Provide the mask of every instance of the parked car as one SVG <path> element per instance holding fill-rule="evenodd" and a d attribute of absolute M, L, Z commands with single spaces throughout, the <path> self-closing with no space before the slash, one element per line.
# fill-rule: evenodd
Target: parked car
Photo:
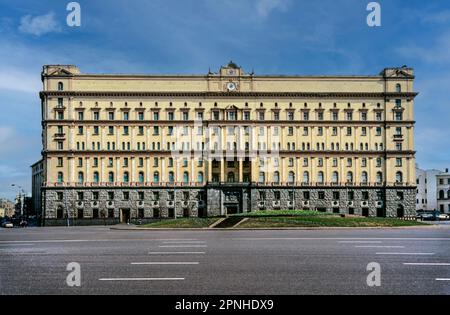
<path fill-rule="evenodd" d="M 429 212 L 421 212 L 415 217 L 419 220 L 429 221 L 433 221 L 436 220 L 436 216 L 433 213 Z"/>
<path fill-rule="evenodd" d="M 7 228 L 11 228 L 15 227 L 12 225 L 14 224 L 8 221 L 6 221 L 2 223 L 2 227 Z"/>
<path fill-rule="evenodd" d="M 447 214 L 441 214 L 443 213 L 439 214 L 438 218 L 440 219 L 438 220 L 449 220 L 450 218 L 450 216 Z"/>

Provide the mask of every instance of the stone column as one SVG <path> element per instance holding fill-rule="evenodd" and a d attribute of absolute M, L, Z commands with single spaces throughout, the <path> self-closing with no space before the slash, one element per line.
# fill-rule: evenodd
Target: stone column
<path fill-rule="evenodd" d="M 240 158 L 238 160 L 239 165 L 239 169 L 238 182 L 241 183 L 243 182 L 243 160 L 244 159 Z"/>
<path fill-rule="evenodd" d="M 212 168 L 213 160 L 211 159 L 207 161 L 208 165 L 208 168 L 207 166 L 208 172 L 208 176 L 207 180 L 208 182 L 212 182 L 212 170 L 213 166 Z"/>
<path fill-rule="evenodd" d="M 223 158 L 221 158 L 220 165 L 220 180 L 221 182 L 225 182 L 226 181 L 225 176 L 225 159 Z"/>

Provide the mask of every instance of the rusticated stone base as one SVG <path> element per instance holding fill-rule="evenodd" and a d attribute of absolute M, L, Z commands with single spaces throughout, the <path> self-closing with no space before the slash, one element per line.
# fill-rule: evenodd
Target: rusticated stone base
<path fill-rule="evenodd" d="M 412 187 L 390 187 L 386 188 L 362 187 L 269 187 L 253 186 L 249 184 L 212 184 L 204 187 L 148 188 L 84 188 L 80 189 L 74 188 L 67 189 L 49 188 L 43 190 L 43 211 L 42 216 L 45 220 L 44 225 L 67 225 L 67 216 L 78 225 L 106 225 L 131 222 L 145 223 L 163 218 L 188 217 L 218 216 L 236 213 L 251 212 L 262 210 L 315 210 L 325 212 L 344 214 L 351 214 L 375 217 L 388 217 L 411 216 L 415 215 L 415 208 L 416 190 Z M 99 200 L 93 200 L 94 192 L 98 192 Z M 114 192 L 114 199 L 109 199 L 109 192 Z M 129 198 L 125 201 L 123 193 L 129 193 Z M 83 198 L 79 200 L 79 193 L 83 193 Z M 139 193 L 143 194 L 143 200 L 139 198 Z"/>

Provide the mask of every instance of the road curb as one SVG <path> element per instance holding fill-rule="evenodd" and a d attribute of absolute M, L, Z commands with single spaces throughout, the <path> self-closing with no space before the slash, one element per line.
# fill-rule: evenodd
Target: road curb
<path fill-rule="evenodd" d="M 138 227 L 132 228 L 114 227 L 110 227 L 111 230 L 132 231 L 260 231 L 271 230 L 275 231 L 286 230 L 368 230 L 366 229 L 375 230 L 381 230 L 414 229 L 427 229 L 442 228 L 438 225 L 428 225 L 426 226 L 421 226 L 399 227 L 302 227 L 294 228 L 296 227 L 284 228 L 225 228 L 221 229 L 215 228 L 140 228 Z"/>

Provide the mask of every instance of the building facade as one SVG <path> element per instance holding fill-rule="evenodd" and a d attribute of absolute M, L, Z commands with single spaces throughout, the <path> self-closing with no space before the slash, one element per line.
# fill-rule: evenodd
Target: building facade
<path fill-rule="evenodd" d="M 448 169 L 445 170 L 447 171 L 440 173 L 437 177 L 437 210 L 438 210 L 442 213 L 450 213 L 450 174 Z"/>
<path fill-rule="evenodd" d="M 33 212 L 37 214 L 39 216 L 42 212 L 42 197 L 41 188 L 44 181 L 44 164 L 42 159 L 31 166 L 32 174 L 32 204 Z"/>
<path fill-rule="evenodd" d="M 437 198 L 438 193 L 437 190 L 437 176 L 442 173 L 442 171 L 431 169 L 433 170 L 423 170 L 417 167 L 416 172 L 417 195 L 416 202 L 416 210 L 426 210 L 430 211 L 438 209 Z"/>
<path fill-rule="evenodd" d="M 411 68 L 386 68 L 377 76 L 261 76 L 246 72 L 231 61 L 217 72 L 204 75 L 112 75 L 82 74 L 76 66 L 50 65 L 43 67 L 42 78 L 43 161 L 42 210 L 47 224 L 62 224 L 66 218 L 76 218 L 87 223 L 128 221 L 181 216 L 212 216 L 268 209 L 305 209 L 370 216 L 391 217 L 415 214 L 416 192 L 414 137 L 414 74 Z"/>

